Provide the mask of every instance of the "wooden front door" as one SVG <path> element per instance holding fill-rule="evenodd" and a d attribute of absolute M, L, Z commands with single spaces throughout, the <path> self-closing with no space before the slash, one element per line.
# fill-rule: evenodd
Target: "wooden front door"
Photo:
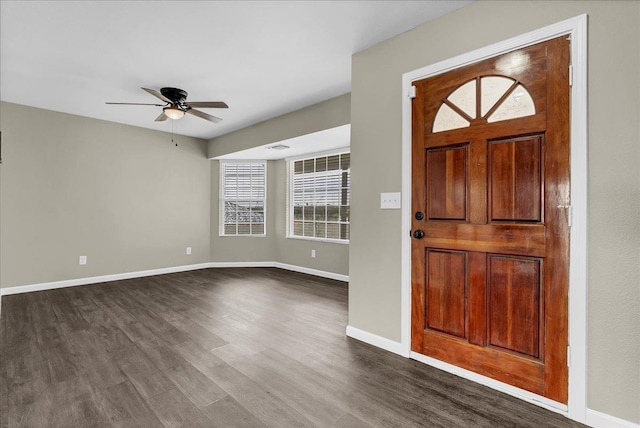
<path fill-rule="evenodd" d="M 416 97 L 413 101 L 412 135 L 412 350 L 515 386 L 563 403 L 567 403 L 568 290 L 570 177 L 569 170 L 569 40 L 561 37 L 416 82 Z"/>

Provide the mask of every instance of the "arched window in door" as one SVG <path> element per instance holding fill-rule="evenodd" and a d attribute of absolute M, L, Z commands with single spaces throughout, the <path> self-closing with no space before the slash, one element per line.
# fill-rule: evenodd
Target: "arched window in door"
<path fill-rule="evenodd" d="M 462 128 L 470 126 L 472 122 L 479 121 L 490 123 L 534 115 L 536 112 L 533 100 L 528 90 L 519 81 L 503 76 L 482 76 L 466 82 L 453 91 L 442 103 L 434 119 L 432 133 Z"/>

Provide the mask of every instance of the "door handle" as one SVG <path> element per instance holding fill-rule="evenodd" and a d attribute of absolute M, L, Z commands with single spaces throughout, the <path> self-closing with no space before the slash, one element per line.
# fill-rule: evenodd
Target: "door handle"
<path fill-rule="evenodd" d="M 416 239 L 421 239 L 425 236 L 424 231 L 420 230 L 417 230 L 413 232 L 413 237 Z"/>

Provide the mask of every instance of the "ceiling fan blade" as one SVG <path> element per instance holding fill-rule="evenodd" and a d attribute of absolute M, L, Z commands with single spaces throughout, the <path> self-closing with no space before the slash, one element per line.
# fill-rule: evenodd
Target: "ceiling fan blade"
<path fill-rule="evenodd" d="M 165 106 L 164 104 L 160 104 L 140 103 L 132 103 L 112 102 L 107 102 L 104 104 L 115 105 L 140 105 L 157 106 L 161 107 Z"/>
<path fill-rule="evenodd" d="M 163 112 L 154 120 L 157 121 L 164 121 L 168 119 L 168 116 Z"/>
<path fill-rule="evenodd" d="M 228 106 L 225 102 L 219 101 L 211 101 L 209 102 L 187 102 L 186 104 L 191 107 L 200 108 L 228 108 Z"/>
<path fill-rule="evenodd" d="M 191 108 L 186 111 L 186 113 L 193 115 L 198 117 L 215 123 L 219 123 L 222 119 L 218 117 L 210 115 L 201 111 Z"/>
<path fill-rule="evenodd" d="M 159 99 L 163 101 L 168 103 L 172 103 L 173 102 L 156 90 L 142 87 L 141 89 L 142 89 L 158 98 Z"/>

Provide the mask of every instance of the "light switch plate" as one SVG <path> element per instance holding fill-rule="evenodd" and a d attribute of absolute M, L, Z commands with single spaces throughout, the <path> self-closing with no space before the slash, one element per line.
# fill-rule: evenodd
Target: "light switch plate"
<path fill-rule="evenodd" d="M 79 265 L 86 265 L 87 263 L 87 256 L 79 256 Z"/>
<path fill-rule="evenodd" d="M 190 255 L 192 254 L 192 250 L 191 247 L 186 247 L 186 255 Z"/>
<path fill-rule="evenodd" d="M 401 209 L 401 192 L 393 192 L 391 193 L 381 193 L 380 204 L 381 209 Z"/>

